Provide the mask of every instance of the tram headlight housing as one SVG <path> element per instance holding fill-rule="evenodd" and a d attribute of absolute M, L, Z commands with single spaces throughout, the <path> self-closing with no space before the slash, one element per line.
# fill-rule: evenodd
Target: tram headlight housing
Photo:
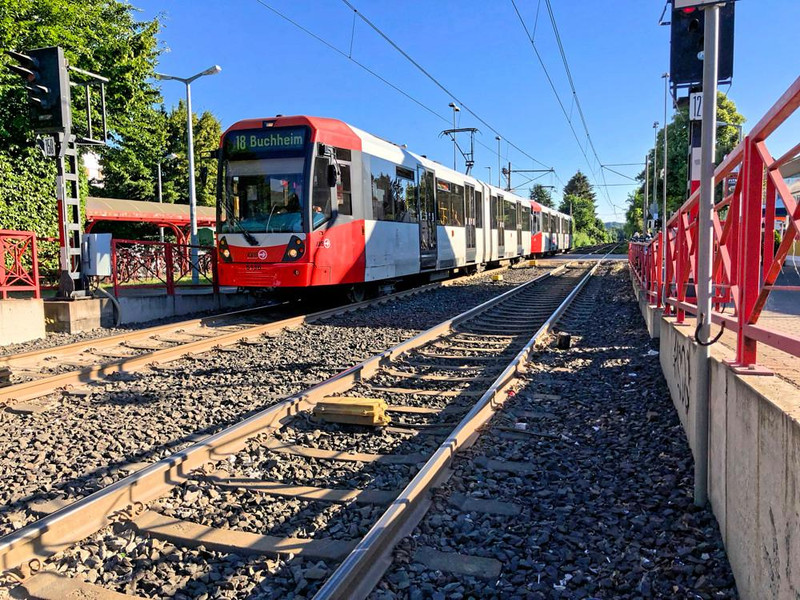
<path fill-rule="evenodd" d="M 225 237 L 220 237 L 218 244 L 218 253 L 221 258 L 224 262 L 228 263 L 232 262 L 232 257 L 231 252 Z"/>
<path fill-rule="evenodd" d="M 296 236 L 292 236 L 286 248 L 283 259 L 284 262 L 293 262 L 298 260 L 303 257 L 306 249 L 305 241 Z"/>

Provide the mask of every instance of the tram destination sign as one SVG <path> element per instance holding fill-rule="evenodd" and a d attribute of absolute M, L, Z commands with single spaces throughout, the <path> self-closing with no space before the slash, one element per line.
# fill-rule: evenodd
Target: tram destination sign
<path fill-rule="evenodd" d="M 271 156 L 286 156 L 303 154 L 306 146 L 307 131 L 305 127 L 284 128 L 232 131 L 226 136 L 225 147 L 226 155 L 231 158 L 251 158 Z"/>

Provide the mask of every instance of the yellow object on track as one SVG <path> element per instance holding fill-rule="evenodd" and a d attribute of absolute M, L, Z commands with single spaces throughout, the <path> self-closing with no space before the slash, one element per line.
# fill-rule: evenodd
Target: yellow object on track
<path fill-rule="evenodd" d="M 386 415 L 387 403 L 381 399 L 357 397 L 327 397 L 317 403 L 313 410 L 314 416 L 326 422 L 352 424 L 370 426 L 385 426 L 392 420 Z"/>

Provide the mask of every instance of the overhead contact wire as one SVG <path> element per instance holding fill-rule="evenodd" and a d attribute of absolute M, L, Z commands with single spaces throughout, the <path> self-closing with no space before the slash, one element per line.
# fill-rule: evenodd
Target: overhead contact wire
<path fill-rule="evenodd" d="M 406 52 L 386 34 L 363 14 L 356 9 L 348 0 L 341 0 L 343 3 L 399 53 L 438 87 L 460 105 L 462 108 L 468 112 L 491 131 L 505 140 L 507 144 L 525 156 L 541 166 L 550 168 L 544 163 L 532 156 L 509 140 L 490 124 L 471 109 L 458 97 L 446 87 L 442 83 Z"/>

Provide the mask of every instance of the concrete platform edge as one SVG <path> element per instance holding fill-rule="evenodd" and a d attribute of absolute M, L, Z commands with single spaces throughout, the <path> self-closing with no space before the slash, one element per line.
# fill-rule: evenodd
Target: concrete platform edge
<path fill-rule="evenodd" d="M 709 461 L 709 499 L 720 528 L 740 597 L 746 600 L 763 598 L 795 600 L 800 596 L 800 395 L 795 387 L 778 377 L 743 376 L 735 374 L 722 360 L 729 357 L 713 347 L 710 369 Z M 691 449 L 696 447 L 696 436 L 692 381 L 696 348 L 691 327 L 675 323 L 675 319 L 658 314 L 655 308 L 642 301 L 642 293 L 634 279 L 633 284 L 646 324 L 655 323 L 659 329 L 661 366 Z"/>

